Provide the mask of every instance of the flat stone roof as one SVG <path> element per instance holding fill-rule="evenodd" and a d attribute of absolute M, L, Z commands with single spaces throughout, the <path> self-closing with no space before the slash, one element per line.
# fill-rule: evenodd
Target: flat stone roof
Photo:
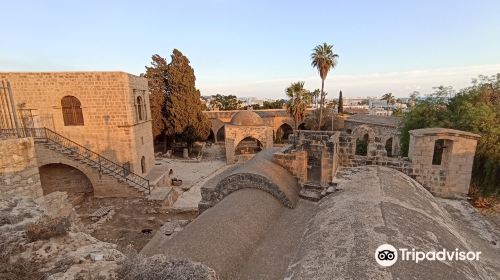
<path fill-rule="evenodd" d="M 465 131 L 458 130 L 445 128 L 439 128 L 433 127 L 435 128 L 430 128 L 418 129 L 409 131 L 410 134 L 416 136 L 438 135 L 463 136 L 477 138 L 477 139 L 481 137 L 480 135 Z"/>
<path fill-rule="evenodd" d="M 356 114 L 354 115 L 349 115 L 347 119 L 345 121 L 349 122 L 363 123 L 370 124 L 387 126 L 394 127 L 398 127 L 401 121 L 399 117 L 385 116 L 370 115 L 360 114 Z"/>

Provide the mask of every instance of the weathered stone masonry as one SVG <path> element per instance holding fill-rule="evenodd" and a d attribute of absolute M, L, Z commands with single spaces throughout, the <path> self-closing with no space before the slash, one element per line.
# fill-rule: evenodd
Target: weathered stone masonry
<path fill-rule="evenodd" d="M 384 153 L 384 149 L 383 145 L 376 146 L 374 150 L 370 150 L 367 156 L 355 155 L 355 144 L 353 144 L 356 138 L 343 132 L 340 138 L 340 145 L 339 154 L 342 166 L 347 166 L 352 167 L 366 165 L 378 165 L 390 167 L 406 174 L 415 179 L 431 192 L 435 195 L 443 197 L 453 197 L 458 198 L 467 195 L 471 178 L 472 166 L 477 143 L 480 136 L 475 134 L 451 129 L 437 128 L 430 128 L 426 129 L 419 129 L 410 131 L 410 141 L 408 158 L 401 158 L 387 157 Z M 439 164 L 433 164 L 433 156 L 436 141 L 441 139 L 448 141 L 446 149 L 443 155 L 443 161 Z"/>
<path fill-rule="evenodd" d="M 29 196 L 35 198 L 41 197 L 43 195 L 37 163 L 37 160 L 35 156 L 35 150 L 34 143 L 32 138 L 18 138 L 12 139 L 0 140 L 0 192 L 2 197 L 25 196 Z"/>
<path fill-rule="evenodd" d="M 120 164 L 129 164 L 132 171 L 138 174 L 143 174 L 141 167 L 141 158 L 145 156 L 146 174 L 150 171 L 154 164 L 153 142 L 151 128 L 151 116 L 149 108 L 149 93 L 146 79 L 122 72 L 5 72 L 0 74 L 0 80 L 8 80 L 11 84 L 18 109 L 31 109 L 34 116 L 34 127 L 46 127 Z M 61 101 L 65 96 L 75 96 L 81 104 L 84 125 L 64 125 Z M 142 119 L 138 118 L 137 96 L 144 101 Z"/>

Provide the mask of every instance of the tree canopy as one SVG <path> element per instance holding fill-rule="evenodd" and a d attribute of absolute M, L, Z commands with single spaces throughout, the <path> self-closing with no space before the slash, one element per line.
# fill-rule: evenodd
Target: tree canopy
<path fill-rule="evenodd" d="M 153 132 L 156 137 L 163 132 L 165 137 L 171 141 L 176 139 L 190 143 L 196 140 L 206 138 L 210 130 L 210 122 L 206 116 L 202 113 L 202 104 L 200 100 L 200 93 L 195 86 L 195 79 L 194 71 L 190 64 L 189 60 L 179 50 L 174 49 L 172 54 L 170 63 L 167 64 L 166 60 L 158 55 L 153 55 L 151 66 L 146 68 L 146 72 L 144 75 L 148 80 L 151 94 L 150 97 L 153 120 Z"/>
<path fill-rule="evenodd" d="M 295 128 L 296 130 L 300 123 L 304 118 L 306 110 L 308 106 L 312 102 L 310 93 L 304 87 L 304 82 L 295 82 L 285 89 L 286 94 L 289 99 L 287 103 L 287 111 L 294 120 Z"/>
<path fill-rule="evenodd" d="M 230 110 L 236 110 L 241 109 L 243 102 L 239 100 L 238 99 L 235 95 L 227 95 L 215 94 L 217 95 L 213 95 L 209 103 L 209 108 L 212 109 L 216 109 L 216 108 L 223 111 Z"/>
<path fill-rule="evenodd" d="M 311 54 L 311 65 L 318 70 L 322 83 L 321 85 L 320 98 L 319 119 L 318 124 L 322 123 L 323 111 L 326 93 L 324 91 L 324 82 L 330 70 L 336 67 L 338 58 L 339 56 L 333 52 L 333 46 L 326 43 L 324 43 L 316 46 Z M 318 130 L 320 129 L 318 126 Z"/>
<path fill-rule="evenodd" d="M 167 60 L 156 53 L 152 58 L 151 66 L 146 66 L 146 73 L 141 75 L 149 80 L 148 81 L 151 114 L 152 118 L 152 123 L 153 137 L 156 138 L 163 133 L 166 127 L 165 117 L 166 113 L 165 99 L 166 95 L 166 86 L 168 77 L 167 74 Z"/>
<path fill-rule="evenodd" d="M 191 142 L 197 139 L 203 139 L 207 137 L 210 131 L 210 122 L 206 116 L 202 113 L 202 104 L 200 100 L 200 93 L 195 86 L 195 77 L 193 68 L 190 66 L 190 62 L 187 57 L 182 54 L 179 50 L 174 49 L 171 57 L 171 61 L 168 65 L 167 70 L 168 77 L 167 82 L 166 109 L 166 130 L 168 135 L 174 136 L 178 136 L 187 142 Z"/>
<path fill-rule="evenodd" d="M 479 188 L 483 194 L 489 194 L 500 195 L 500 189 L 500 144 L 500 73 L 492 77 L 481 76 L 473 81 L 472 86 L 459 90 L 456 94 L 452 88 L 442 86 L 435 88 L 435 92 L 424 99 L 415 99 L 416 104 L 409 109 L 411 110 L 403 115 L 401 131 L 401 150 L 403 155 L 407 155 L 409 142 L 409 130 L 430 127 L 440 127 L 457 129 L 472 132 L 481 135 L 478 144 L 473 166 L 472 183 Z"/>
<path fill-rule="evenodd" d="M 338 112 L 339 114 L 343 114 L 343 98 L 341 89 L 339 93 L 338 104 Z"/>

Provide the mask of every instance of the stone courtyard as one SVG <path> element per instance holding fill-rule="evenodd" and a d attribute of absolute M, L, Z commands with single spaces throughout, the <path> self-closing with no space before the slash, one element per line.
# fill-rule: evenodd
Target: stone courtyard
<path fill-rule="evenodd" d="M 341 116 L 334 131 L 294 130 L 284 110 L 205 112 L 212 122 L 211 135 L 206 142 L 195 144 L 198 150 L 193 158 L 186 150 L 180 155 L 172 150 L 154 153 L 149 103 L 144 96 L 147 86 L 142 78 L 120 72 L 100 73 L 74 73 L 2 73 L 0 77 L 10 79 L 23 108 L 37 113 L 26 119 L 20 115 L 23 127 L 2 126 L 0 132 L 0 236 L 13 244 L 2 257 L 35 260 L 34 271 L 50 274 L 49 279 L 95 279 L 115 279 L 127 261 L 154 258 L 160 253 L 165 260 L 188 259 L 183 265 L 201 267 L 205 273 L 226 279 L 365 279 L 409 278 L 419 273 L 459 279 L 494 279 L 500 272 L 496 260 L 500 257 L 499 212 L 480 213 L 467 202 L 475 151 L 480 135 L 444 128 L 411 130 L 408 158 L 400 155 L 399 119 L 393 117 L 375 116 Z M 382 242 L 417 248 L 480 249 L 484 259 L 479 263 L 461 263 L 452 267 L 440 262 L 425 264 L 425 272 L 408 262 L 382 271 L 370 255 Z M 117 108 L 104 113 L 96 106 L 95 91 L 117 89 L 108 93 L 122 99 Z M 60 87 L 59 93 L 39 103 L 35 102 L 33 87 L 41 85 L 46 93 L 52 87 Z M 42 224 L 53 224 L 53 231 L 48 238 L 43 237 Z M 73 97 L 67 101 L 69 90 Z"/>

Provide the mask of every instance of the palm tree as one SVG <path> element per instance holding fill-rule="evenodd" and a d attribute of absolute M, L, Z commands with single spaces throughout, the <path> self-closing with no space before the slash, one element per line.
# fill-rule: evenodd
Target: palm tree
<path fill-rule="evenodd" d="M 386 100 L 387 104 L 387 105 L 392 104 L 394 104 L 394 98 L 392 94 L 392 93 L 389 92 L 389 93 L 384 94 L 381 99 L 382 100 Z M 387 111 L 389 111 L 389 106 L 388 106 L 387 107 Z"/>
<path fill-rule="evenodd" d="M 310 92 L 311 96 L 312 103 L 314 104 L 314 108 L 317 108 L 318 102 L 317 104 L 318 98 L 320 95 L 320 89 L 315 89 L 315 90 Z"/>
<path fill-rule="evenodd" d="M 337 64 L 337 60 L 339 56 L 333 52 L 333 45 L 328 45 L 326 42 L 321 45 L 317 45 L 313 50 L 311 57 L 311 61 L 312 59 L 311 65 L 319 71 L 320 77 L 322 81 L 320 97 L 320 111 L 318 124 L 320 125 L 322 121 L 325 96 L 324 87 L 324 82 L 327 76 L 329 71 L 334 68 Z"/>
<path fill-rule="evenodd" d="M 304 82 L 303 81 L 299 82 L 292 83 L 289 87 L 286 88 L 286 94 L 289 99 L 288 100 L 286 105 L 288 114 L 294 119 L 295 129 L 296 131 L 299 124 L 304 118 L 306 110 L 308 106 L 311 102 L 311 96 L 309 92 L 304 87 Z"/>

